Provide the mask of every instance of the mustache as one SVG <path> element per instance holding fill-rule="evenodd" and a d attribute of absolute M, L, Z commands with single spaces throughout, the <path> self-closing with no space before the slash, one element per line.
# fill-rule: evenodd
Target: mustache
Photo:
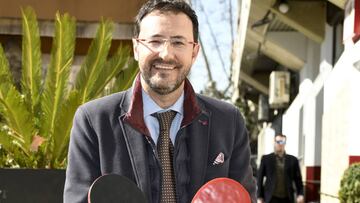
<path fill-rule="evenodd" d="M 177 67 L 182 65 L 181 64 L 174 60 L 164 60 L 160 58 L 157 58 L 153 60 L 149 63 L 152 65 L 156 63 L 163 63 L 161 64 L 173 65 Z"/>

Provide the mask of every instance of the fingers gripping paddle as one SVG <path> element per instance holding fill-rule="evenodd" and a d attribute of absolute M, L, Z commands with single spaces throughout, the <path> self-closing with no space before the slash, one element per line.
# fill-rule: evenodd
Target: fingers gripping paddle
<path fill-rule="evenodd" d="M 128 203 L 146 203 L 146 199 L 144 193 L 137 187 L 138 186 L 126 177 L 114 174 L 107 174 L 109 175 L 104 175 L 96 179 L 92 184 L 89 190 L 88 195 L 88 203 L 117 203 L 121 202 Z"/>
<path fill-rule="evenodd" d="M 192 203 L 251 203 L 250 197 L 247 191 L 241 184 L 234 180 L 229 178 L 217 178 L 208 182 L 200 188 L 193 198 Z"/>

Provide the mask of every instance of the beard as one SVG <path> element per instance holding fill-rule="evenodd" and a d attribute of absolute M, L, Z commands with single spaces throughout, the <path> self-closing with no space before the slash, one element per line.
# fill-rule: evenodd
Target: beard
<path fill-rule="evenodd" d="M 178 89 L 186 78 L 191 68 L 185 67 L 181 64 L 173 60 L 169 61 L 165 61 L 159 58 L 158 58 L 149 62 L 149 63 L 148 67 L 145 67 L 141 73 L 141 75 L 144 80 L 149 87 L 155 92 L 160 95 L 166 95 L 171 93 Z M 171 65 L 175 66 L 175 69 L 169 71 L 178 71 L 178 76 L 174 81 L 170 81 L 168 80 L 172 73 L 168 73 L 166 70 L 153 74 L 152 75 L 151 71 L 154 67 L 155 62 L 156 63 Z"/>

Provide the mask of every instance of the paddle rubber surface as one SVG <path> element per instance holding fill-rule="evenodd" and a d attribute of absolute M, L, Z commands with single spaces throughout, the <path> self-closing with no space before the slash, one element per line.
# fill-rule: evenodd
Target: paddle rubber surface
<path fill-rule="evenodd" d="M 101 176 L 94 181 L 89 190 L 88 195 L 88 203 L 123 203 L 121 202 L 128 203 L 147 203 L 145 196 L 142 191 L 138 188 L 136 184 L 126 177 L 114 174 L 109 174 Z"/>
<path fill-rule="evenodd" d="M 232 179 L 228 178 L 217 178 L 208 182 L 200 188 L 193 198 L 192 203 L 251 203 L 250 197 L 246 189 L 238 182 Z"/>

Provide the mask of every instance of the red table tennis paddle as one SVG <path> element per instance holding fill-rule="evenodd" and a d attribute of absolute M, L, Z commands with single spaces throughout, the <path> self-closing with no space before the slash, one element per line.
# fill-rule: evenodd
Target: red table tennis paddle
<path fill-rule="evenodd" d="M 129 179 L 124 176 L 119 175 L 115 174 L 109 174 L 101 176 L 94 181 L 91 186 L 88 192 L 88 203 L 117 203 L 121 202 L 128 203 L 147 203 L 144 193 L 138 188 L 136 184 Z"/>
<path fill-rule="evenodd" d="M 200 188 L 193 198 L 192 203 L 251 203 L 251 200 L 249 194 L 245 188 L 238 182 L 232 179 L 228 178 L 217 178 L 208 182 Z"/>

